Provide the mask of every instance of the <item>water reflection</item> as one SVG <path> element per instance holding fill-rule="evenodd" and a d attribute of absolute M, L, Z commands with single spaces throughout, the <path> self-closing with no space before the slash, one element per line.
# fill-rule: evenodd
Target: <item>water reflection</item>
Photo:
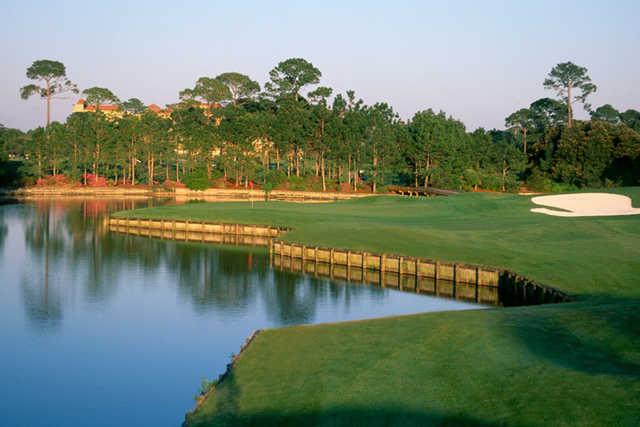
<path fill-rule="evenodd" d="M 186 411 L 193 405 L 192 397 L 203 377 L 214 378 L 224 370 L 230 354 L 237 351 L 245 338 L 255 329 L 293 324 L 349 320 L 426 311 L 475 308 L 469 304 L 363 285 L 349 285 L 344 282 L 271 269 L 266 248 L 227 247 L 170 241 L 110 233 L 104 220 L 110 212 L 166 202 L 155 200 L 36 200 L 0 207 L 0 341 L 4 349 L 0 353 L 0 425 L 86 425 L 88 419 L 92 425 L 179 425 Z"/>
<path fill-rule="evenodd" d="M 29 256 L 33 261 L 29 270 L 24 272 L 21 287 L 25 306 L 28 317 L 37 329 L 48 329 L 56 327 L 62 319 L 62 314 L 60 290 L 51 284 L 50 265 L 59 262 L 64 250 L 64 238 L 60 231 L 60 225 L 50 210 L 45 208 L 35 210 L 25 225 L 25 245 L 29 252 Z"/>
<path fill-rule="evenodd" d="M 106 300 L 113 291 L 113 274 L 118 272 L 117 250 L 102 225 L 102 219 L 112 210 L 132 208 L 141 204 L 130 201 L 91 200 L 87 201 L 68 200 L 64 201 L 40 200 L 26 204 L 21 212 L 24 217 L 24 241 L 29 262 L 25 264 L 21 285 L 26 312 L 34 327 L 43 330 L 52 329 L 58 326 L 63 316 L 64 292 L 73 288 L 63 289 L 65 285 L 72 285 L 76 281 L 85 284 L 81 288 L 85 299 L 102 302 Z"/>
<path fill-rule="evenodd" d="M 332 281 L 271 270 L 265 248 L 223 248 L 205 244 L 191 244 L 109 233 L 105 220 L 112 211 L 151 205 L 154 201 L 78 201 L 74 200 L 62 201 L 43 200 L 27 204 L 24 210 L 25 220 L 24 238 L 30 262 L 23 274 L 22 287 L 25 307 L 34 327 L 44 330 L 54 328 L 63 318 L 65 299 L 62 292 L 78 291 L 86 302 L 104 304 L 115 295 L 123 268 L 143 271 L 145 276 L 153 276 L 161 272 L 170 275 L 181 296 L 188 298 L 196 311 L 205 312 L 216 309 L 239 315 L 245 313 L 259 299 L 271 321 L 278 324 L 310 323 L 315 319 L 317 303 L 327 300 L 337 305 L 341 300 L 347 308 L 355 294 L 365 293 L 369 299 L 383 298 L 384 290 L 372 287 L 367 289 L 340 285 Z M 60 289 L 62 276 L 80 285 L 78 289 Z"/>
<path fill-rule="evenodd" d="M 5 243 L 8 232 L 8 226 L 5 219 L 5 210 L 1 208 L 2 204 L 3 204 L 1 200 L 0 201 L 0 257 L 3 255 Z"/>

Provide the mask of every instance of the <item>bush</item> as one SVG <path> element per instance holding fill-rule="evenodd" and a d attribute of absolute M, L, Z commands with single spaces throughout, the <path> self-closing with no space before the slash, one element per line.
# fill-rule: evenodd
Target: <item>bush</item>
<path fill-rule="evenodd" d="M 68 185 L 72 182 L 63 174 L 59 174 L 54 176 L 52 175 L 37 179 L 36 185 L 41 186 L 63 186 Z M 94 181 L 95 177 L 91 174 L 87 174 L 90 175 Z M 89 179 L 87 179 L 87 184 L 90 185 Z M 101 179 L 104 181 L 104 178 Z M 106 185 L 106 182 L 103 184 Z"/>
<path fill-rule="evenodd" d="M 551 192 L 556 193 L 576 191 L 580 189 L 576 185 L 565 183 L 560 183 L 551 179 L 538 169 L 537 168 L 532 170 L 531 174 L 527 181 L 528 187 L 532 190 L 542 192 Z"/>
<path fill-rule="evenodd" d="M 273 188 L 280 186 L 286 179 L 286 174 L 281 170 L 265 170 L 264 173 L 264 185 L 269 184 Z"/>
<path fill-rule="evenodd" d="M 207 394 L 210 390 L 210 389 L 216 385 L 216 381 L 212 380 L 208 380 L 207 378 L 202 378 L 200 386 L 198 388 L 197 393 L 194 397 L 194 400 L 197 401 L 203 396 Z"/>
<path fill-rule="evenodd" d="M 482 186 L 482 178 L 480 173 L 474 169 L 469 168 L 464 171 L 464 180 L 466 185 L 464 186 L 466 190 L 473 190 L 478 187 Z"/>
<path fill-rule="evenodd" d="M 323 190 L 321 181 L 311 181 L 310 186 L 311 190 L 315 192 L 320 192 Z M 326 184 L 328 190 L 329 185 L 328 181 Z"/>
<path fill-rule="evenodd" d="M 303 178 L 302 177 L 294 176 L 290 176 L 288 179 L 288 189 L 298 191 L 302 191 L 306 190 L 306 185 Z"/>
<path fill-rule="evenodd" d="M 379 194 L 384 194 L 388 193 L 388 190 L 387 185 L 381 184 L 380 184 L 376 186 L 376 193 Z"/>
<path fill-rule="evenodd" d="M 502 182 L 501 177 L 494 173 L 489 173 L 482 175 L 481 179 L 482 183 L 481 184 L 483 189 L 494 191 L 501 191 L 502 186 Z"/>
<path fill-rule="evenodd" d="M 192 190 L 196 190 L 200 191 L 205 190 L 209 187 L 209 181 L 205 170 L 197 169 L 192 172 L 186 175 L 183 180 L 185 185 Z"/>
<path fill-rule="evenodd" d="M 88 172 L 83 174 L 81 178 L 83 183 L 87 182 L 86 183 L 86 185 L 90 187 L 106 187 L 107 185 L 106 180 L 104 176 L 97 176 L 91 173 L 88 173 Z"/>
<path fill-rule="evenodd" d="M 527 180 L 527 185 L 531 190 L 541 192 L 547 192 L 551 191 L 554 184 L 552 180 L 536 167 L 531 172 L 531 174 Z"/>
<path fill-rule="evenodd" d="M 551 188 L 550 191 L 554 193 L 558 193 L 573 192 L 577 191 L 580 189 L 576 186 L 571 184 L 552 182 Z"/>

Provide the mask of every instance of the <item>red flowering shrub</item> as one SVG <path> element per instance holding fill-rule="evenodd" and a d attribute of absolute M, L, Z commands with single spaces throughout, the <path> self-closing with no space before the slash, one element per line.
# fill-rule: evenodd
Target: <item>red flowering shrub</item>
<path fill-rule="evenodd" d="M 71 184 L 71 182 L 69 178 L 62 174 L 47 176 L 40 178 L 36 181 L 36 186 L 65 186 Z"/>
<path fill-rule="evenodd" d="M 104 177 L 100 176 L 96 177 L 97 176 L 91 173 L 85 173 L 82 177 L 83 183 L 86 182 L 86 185 L 90 187 L 106 187 L 107 185 L 106 180 Z"/>

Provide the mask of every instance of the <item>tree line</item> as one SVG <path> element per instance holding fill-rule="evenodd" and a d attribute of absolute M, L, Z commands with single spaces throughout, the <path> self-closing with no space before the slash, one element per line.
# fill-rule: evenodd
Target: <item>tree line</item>
<path fill-rule="evenodd" d="M 72 113 L 64 123 L 50 122 L 50 101 L 60 95 L 80 92 L 68 78 L 63 63 L 46 60 L 35 61 L 27 71 L 27 77 L 37 82 L 21 88 L 21 97 L 40 96 L 47 104 L 46 126 L 23 132 L 0 127 L 1 157 L 23 160 L 22 171 L 29 182 L 76 182 L 86 185 L 149 185 L 185 183 L 194 189 L 214 185 L 280 187 L 326 191 L 383 191 L 389 185 L 475 190 L 513 191 L 524 185 L 537 190 L 640 184 L 640 112 L 631 109 L 621 113 L 608 104 L 592 110 L 588 102 L 588 96 L 597 90 L 584 67 L 568 62 L 554 66 L 542 86 L 555 92 L 556 98 L 542 98 L 506 117 L 504 130 L 478 128 L 470 133 L 462 122 L 440 111 L 424 110 L 405 121 L 386 103 L 365 104 L 353 91 L 335 94 L 331 88 L 319 85 L 322 74 L 313 64 L 301 58 L 290 58 L 274 66 L 263 89 L 247 75 L 231 71 L 214 77 L 202 77 L 178 93 L 179 101 L 160 114 L 149 109 L 137 98 L 122 101 L 108 88 L 94 87 L 81 91 L 88 105 L 96 106 L 90 112 Z M 574 120 L 574 104 L 582 103 L 591 116 L 590 120 Z M 107 115 L 97 107 L 104 104 L 118 105 L 121 115 Z"/>

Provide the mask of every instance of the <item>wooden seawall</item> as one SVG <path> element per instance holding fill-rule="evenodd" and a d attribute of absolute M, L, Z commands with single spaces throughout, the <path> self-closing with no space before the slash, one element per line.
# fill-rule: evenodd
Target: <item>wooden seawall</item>
<path fill-rule="evenodd" d="M 162 220 L 145 218 L 112 218 L 108 219 L 109 230 L 115 232 L 166 239 L 197 242 L 267 246 L 273 238 L 277 236 L 283 229 L 267 226 L 235 224 L 214 223 L 199 221 Z"/>
<path fill-rule="evenodd" d="M 567 296 L 558 290 L 530 280 L 509 271 L 485 266 L 445 262 L 422 258 L 397 255 L 383 254 L 302 245 L 272 240 L 270 246 L 270 262 L 279 269 L 359 282 L 452 298 L 484 304 L 516 306 L 568 301 Z"/>
<path fill-rule="evenodd" d="M 401 290 L 423 293 L 486 304 L 511 306 L 563 302 L 569 300 L 568 296 L 553 288 L 533 281 L 510 271 L 492 267 L 462 263 L 443 262 L 425 258 L 312 246 L 281 241 L 276 238 L 287 229 L 263 225 L 228 224 L 196 221 L 165 220 L 145 218 L 112 218 L 107 219 L 109 231 L 128 234 L 183 241 L 240 245 L 265 246 L 269 248 L 270 263 L 278 269 L 394 288 Z"/>

